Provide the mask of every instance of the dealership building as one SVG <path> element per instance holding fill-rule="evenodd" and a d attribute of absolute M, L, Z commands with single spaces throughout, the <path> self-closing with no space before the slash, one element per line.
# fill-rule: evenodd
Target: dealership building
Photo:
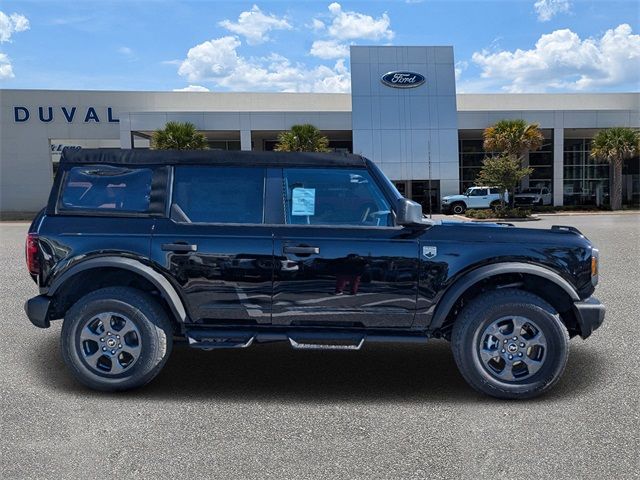
<path fill-rule="evenodd" d="M 351 94 L 275 93 L 0 90 L 0 212 L 35 212 L 45 204 L 62 147 L 92 148 L 149 148 L 150 135 L 169 121 L 192 122 L 207 138 L 211 149 L 248 150 L 273 150 L 279 132 L 301 123 L 315 124 L 329 139 L 330 149 L 361 154 L 375 161 L 405 196 L 437 209 L 440 196 L 459 193 L 473 184 L 485 154 L 482 144 L 482 130 L 501 119 L 520 119 L 539 124 L 545 139 L 543 147 L 524 160 L 535 170 L 522 186 L 551 188 L 554 205 L 594 205 L 608 202 L 610 175 L 609 166 L 589 158 L 590 141 L 600 129 L 617 126 L 640 128 L 640 93 L 564 94 L 456 94 L 453 48 L 448 46 L 402 47 L 352 46 L 351 51 Z M 623 204 L 638 205 L 640 194 L 640 159 L 626 161 L 623 170 Z"/>

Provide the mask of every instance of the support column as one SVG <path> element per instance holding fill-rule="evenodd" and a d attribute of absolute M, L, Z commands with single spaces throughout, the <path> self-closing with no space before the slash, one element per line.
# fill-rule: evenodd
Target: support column
<path fill-rule="evenodd" d="M 553 128 L 553 206 L 563 206 L 564 178 L 564 129 L 560 127 Z"/>
<path fill-rule="evenodd" d="M 251 151 L 252 149 L 252 145 L 251 130 L 241 130 L 240 132 L 240 136 L 241 150 L 244 151 Z"/>
<path fill-rule="evenodd" d="M 131 122 L 130 117 L 128 113 L 124 114 L 122 113 L 119 115 L 120 119 L 119 123 L 120 133 L 120 148 L 125 149 L 131 149 L 133 146 L 131 127 L 130 129 Z"/>

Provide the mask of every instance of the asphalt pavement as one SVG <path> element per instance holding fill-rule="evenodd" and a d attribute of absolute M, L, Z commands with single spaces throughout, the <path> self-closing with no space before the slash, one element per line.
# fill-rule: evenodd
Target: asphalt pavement
<path fill-rule="evenodd" d="M 405 345 L 368 345 L 361 352 L 294 351 L 285 345 L 259 345 L 246 350 L 204 352 L 178 346 L 161 374 L 146 388 L 121 394 L 98 394 L 77 384 L 63 366 L 59 349 L 60 321 L 46 331 L 33 327 L 22 312 L 25 299 L 38 293 L 24 266 L 25 224 L 0 223 L 0 332 L 0 478 L 29 478 L 260 478 L 460 478 L 639 479 L 639 427 L 640 215 L 550 216 L 518 226 L 547 229 L 552 223 L 578 226 L 601 250 L 600 284 L 595 294 L 608 306 L 606 323 L 587 340 L 572 339 L 568 367 L 558 386 L 541 398 L 523 402 L 495 400 L 473 392 L 458 373 L 446 341 L 434 341 L 425 347 Z"/>

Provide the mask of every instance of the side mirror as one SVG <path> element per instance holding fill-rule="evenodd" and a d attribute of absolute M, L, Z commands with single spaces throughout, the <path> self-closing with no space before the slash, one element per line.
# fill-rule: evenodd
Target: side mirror
<path fill-rule="evenodd" d="M 396 222 L 398 225 L 410 227 L 419 227 L 424 228 L 428 226 L 429 224 L 423 220 L 422 208 L 420 204 L 405 198 L 401 198 L 397 200 L 396 209 Z"/>

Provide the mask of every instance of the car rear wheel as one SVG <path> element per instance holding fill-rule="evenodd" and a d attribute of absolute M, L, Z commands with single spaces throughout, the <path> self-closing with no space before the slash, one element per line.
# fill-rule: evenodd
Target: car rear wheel
<path fill-rule="evenodd" d="M 458 215 L 463 214 L 466 210 L 466 205 L 462 202 L 457 202 L 453 204 L 452 203 L 451 210 L 453 213 Z"/>
<path fill-rule="evenodd" d="M 136 289 L 121 287 L 108 287 L 89 293 L 74 304 L 65 317 L 62 329 L 61 344 L 63 358 L 75 378 L 81 383 L 93 389 L 104 391 L 120 391 L 139 387 L 149 382 L 157 375 L 168 359 L 172 346 L 172 327 L 165 311 L 152 296 Z"/>
<path fill-rule="evenodd" d="M 452 334 L 452 347 L 455 360 L 461 373 L 470 385 L 478 391 L 497 398 L 520 399 L 535 397 L 547 391 L 559 380 L 567 363 L 569 348 L 569 335 L 558 314 L 549 304 L 536 295 L 516 289 L 502 289 L 483 294 L 472 301 L 463 309 L 455 323 Z"/>

